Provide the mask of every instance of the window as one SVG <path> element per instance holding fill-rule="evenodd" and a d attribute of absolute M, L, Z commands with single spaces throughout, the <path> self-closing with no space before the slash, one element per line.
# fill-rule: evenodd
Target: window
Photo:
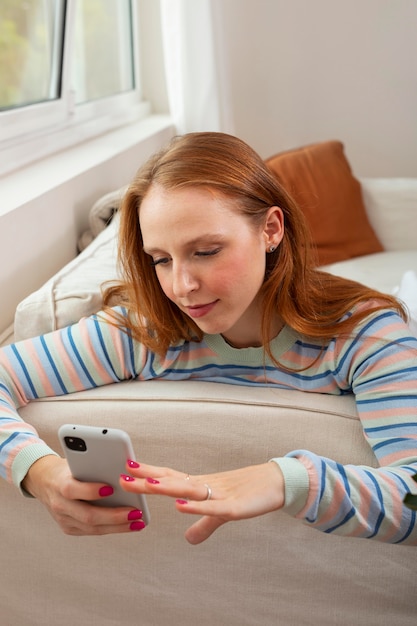
<path fill-rule="evenodd" d="M 2 79 L 0 85 L 0 111 L 60 98 L 60 69 L 62 65 L 62 50 L 64 18 L 64 5 L 63 1 L 52 2 L 29 0 L 25 2 L 13 2 L 9 0 L 0 0 L 1 21 L 0 26 L 0 54 Z"/>
<path fill-rule="evenodd" d="M 76 103 L 80 103 L 130 91 L 135 88 L 135 82 L 132 52 L 133 44 L 131 22 L 130 3 L 125 0 L 85 0 L 78 2 L 75 18 L 75 41 L 71 77 Z"/>
<path fill-rule="evenodd" d="M 141 101 L 137 63 L 137 0 L 0 0 L 0 175 L 31 161 L 110 129 L 140 118 L 148 113 L 148 106 Z M 7 158 L 1 158 L 1 152 L 7 154 Z"/>

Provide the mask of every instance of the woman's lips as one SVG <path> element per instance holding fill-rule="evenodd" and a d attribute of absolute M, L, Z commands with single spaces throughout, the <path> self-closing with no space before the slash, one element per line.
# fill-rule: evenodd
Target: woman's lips
<path fill-rule="evenodd" d="M 195 318 L 200 318 L 208 314 L 214 308 L 218 301 L 218 299 L 210 303 L 202 305 L 197 305 L 185 307 L 190 317 Z"/>

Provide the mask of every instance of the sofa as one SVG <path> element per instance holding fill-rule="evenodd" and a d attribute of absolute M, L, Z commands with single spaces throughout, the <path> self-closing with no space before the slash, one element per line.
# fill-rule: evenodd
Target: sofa
<path fill-rule="evenodd" d="M 36 500 L 24 497 L 13 487 L 3 482 L 1 486 L 0 534 L 2 541 L 0 600 L 0 623 L 12 626 L 173 626 L 308 626 L 413 626 L 417 618 L 417 554 L 414 548 L 323 534 L 280 512 L 225 525 L 202 545 L 190 546 L 183 536 L 192 519 L 177 513 L 171 500 L 148 496 L 152 523 L 141 533 L 100 537 L 70 537 L 63 534 Z M 376 460 L 364 439 L 352 396 L 337 397 L 276 389 L 255 389 L 203 382 L 131 381 L 64 397 L 36 401 L 19 410 L 22 417 L 34 425 L 47 443 L 60 452 L 56 431 L 65 422 L 120 427 L 130 433 L 138 460 L 174 467 L 190 474 L 224 470 L 257 463 L 302 447 L 344 463 L 376 465 Z M 330 141 L 271 156 L 266 162 L 305 209 L 316 243 L 319 266 L 398 296 L 409 306 L 411 327 L 416 322 L 417 220 L 417 179 L 356 178 L 351 171 L 342 143 Z M 92 242 L 70 263 L 18 306 L 15 319 L 15 340 L 59 328 L 101 308 L 101 282 L 117 278 L 116 250 L 117 212 L 123 189 L 100 198 L 91 210 L 91 222 L 97 231 L 82 238 Z"/>

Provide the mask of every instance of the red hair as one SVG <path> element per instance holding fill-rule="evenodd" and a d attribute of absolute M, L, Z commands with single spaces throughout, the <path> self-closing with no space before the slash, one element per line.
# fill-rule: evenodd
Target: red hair
<path fill-rule="evenodd" d="M 152 186 L 157 185 L 167 190 L 189 187 L 203 187 L 234 200 L 236 209 L 257 227 L 261 227 L 270 206 L 281 207 L 284 217 L 284 237 L 275 252 L 267 254 L 265 280 L 262 287 L 263 305 L 262 337 L 266 352 L 272 357 L 269 347 L 270 328 L 277 314 L 288 325 L 303 335 L 325 342 L 342 333 L 350 333 L 358 322 L 372 312 L 388 308 L 393 309 L 406 319 L 406 312 L 398 300 L 355 282 L 323 272 L 316 268 L 314 250 L 303 214 L 256 152 L 240 139 L 223 133 L 203 132 L 176 137 L 163 149 L 148 160 L 140 169 L 127 190 L 120 209 L 119 260 L 123 280 L 105 290 L 104 301 L 107 306 L 117 301 L 125 306 L 129 313 L 127 329 L 132 336 L 156 353 L 164 354 L 169 346 L 182 340 L 201 339 L 203 333 L 189 317 L 182 312 L 163 293 L 148 255 L 144 254 L 142 236 L 138 217 L 142 201 Z M 363 307 L 342 321 L 343 316 L 357 305 L 369 301 L 369 307 Z M 126 328 L 126 319 L 117 321 Z"/>

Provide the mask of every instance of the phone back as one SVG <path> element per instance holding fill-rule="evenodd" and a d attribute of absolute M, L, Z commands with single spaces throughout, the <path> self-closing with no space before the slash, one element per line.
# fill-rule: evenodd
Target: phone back
<path fill-rule="evenodd" d="M 110 496 L 93 501 L 94 504 L 101 506 L 131 506 L 142 510 L 145 524 L 149 523 L 150 517 L 145 495 L 129 493 L 123 490 L 119 483 L 120 474 L 126 473 L 126 463 L 128 459 L 134 460 L 134 452 L 129 435 L 123 430 L 113 428 L 97 427 L 70 424 L 66 424 L 60 427 L 58 435 L 73 477 L 83 482 L 101 482 L 112 486 L 115 492 Z"/>

